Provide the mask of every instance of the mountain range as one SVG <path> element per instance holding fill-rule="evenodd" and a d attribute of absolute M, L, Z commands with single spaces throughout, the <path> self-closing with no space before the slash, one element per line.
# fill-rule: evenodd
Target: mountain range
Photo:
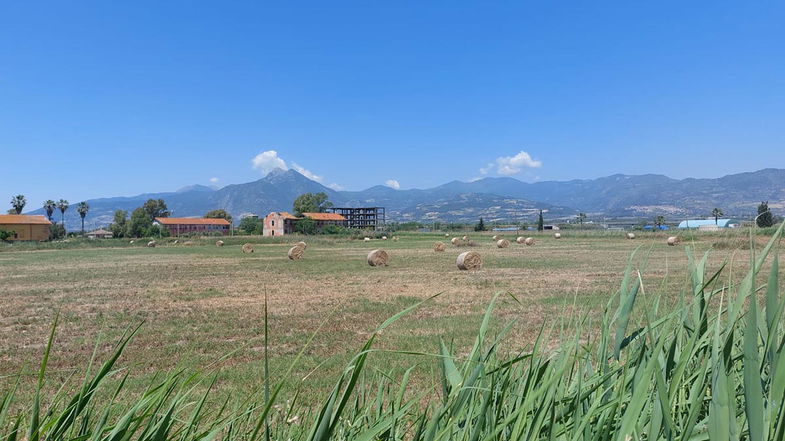
<path fill-rule="evenodd" d="M 780 215 L 785 206 L 785 169 L 771 168 L 710 179 L 673 179 L 663 175 L 614 175 L 597 179 L 527 183 L 508 177 L 490 177 L 470 182 L 454 181 L 429 189 L 398 190 L 383 186 L 376 186 L 360 191 L 336 191 L 311 180 L 294 170 L 275 169 L 259 180 L 215 189 L 200 185 L 191 185 L 174 192 L 154 193 L 88 200 L 90 210 L 85 224 L 87 228 L 109 225 L 116 209 L 131 211 L 150 198 L 163 199 L 175 217 L 200 216 L 212 209 L 224 208 L 237 219 L 243 214 L 256 214 L 261 217 L 272 211 L 291 211 L 293 199 L 304 192 L 325 192 L 336 206 L 385 206 L 389 221 L 416 221 L 475 222 L 480 216 L 488 221 L 533 220 L 541 208 L 549 220 L 572 218 L 580 211 L 596 217 L 629 218 L 649 218 L 656 215 L 663 215 L 670 219 L 707 216 L 714 207 L 721 208 L 727 216 L 747 218 L 753 216 L 758 203 L 768 200 L 771 210 Z M 70 231 L 80 226 L 79 216 L 74 210 L 68 210 L 64 219 Z M 44 209 L 37 209 L 28 214 L 44 214 Z"/>

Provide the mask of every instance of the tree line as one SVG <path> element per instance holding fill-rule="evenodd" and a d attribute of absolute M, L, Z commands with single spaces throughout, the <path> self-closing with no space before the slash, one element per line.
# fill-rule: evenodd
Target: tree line
<path fill-rule="evenodd" d="M 64 219 L 65 212 L 70 208 L 69 202 L 64 199 L 60 199 L 56 202 L 50 199 L 45 201 L 42 205 L 48 219 L 53 224 L 50 228 L 50 239 L 58 239 L 64 237 L 66 234 Z M 8 210 L 8 214 L 22 214 L 23 209 L 28 204 L 25 196 L 20 194 L 11 198 L 11 209 Z M 84 235 L 84 221 L 90 209 L 89 205 L 85 200 L 76 204 L 76 212 L 80 215 L 81 223 L 81 234 Z M 56 209 L 61 212 L 61 223 L 57 224 L 53 219 L 53 215 Z"/>

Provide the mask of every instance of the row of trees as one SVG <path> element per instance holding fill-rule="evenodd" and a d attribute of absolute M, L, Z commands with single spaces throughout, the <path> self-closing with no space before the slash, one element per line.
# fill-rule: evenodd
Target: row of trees
<path fill-rule="evenodd" d="M 61 228 L 54 228 L 53 231 L 56 230 L 53 234 L 60 235 L 56 233 L 61 229 L 65 235 L 64 215 L 70 206 L 68 200 L 62 199 L 56 202 L 50 199 L 45 201 L 42 207 L 45 211 L 48 219 L 52 222 L 52 217 L 56 209 L 61 212 Z M 8 210 L 8 214 L 21 214 L 27 203 L 25 195 L 16 195 L 11 200 L 12 209 Z M 84 222 L 90 208 L 86 201 L 81 201 L 76 206 L 76 210 L 81 219 L 81 231 L 84 235 Z"/>

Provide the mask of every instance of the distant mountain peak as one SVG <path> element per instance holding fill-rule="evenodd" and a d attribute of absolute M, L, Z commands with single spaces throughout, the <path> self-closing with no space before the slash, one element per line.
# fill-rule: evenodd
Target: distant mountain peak
<path fill-rule="evenodd" d="M 292 170 L 285 170 L 279 167 L 277 167 L 273 169 L 264 177 L 267 178 L 273 178 L 278 176 L 282 176 L 287 174 L 291 171 L 294 171 Z"/>
<path fill-rule="evenodd" d="M 206 186 L 198 184 L 196 184 L 187 186 L 181 188 L 176 191 L 177 193 L 198 192 L 210 192 L 215 191 L 214 189 L 208 186 Z"/>

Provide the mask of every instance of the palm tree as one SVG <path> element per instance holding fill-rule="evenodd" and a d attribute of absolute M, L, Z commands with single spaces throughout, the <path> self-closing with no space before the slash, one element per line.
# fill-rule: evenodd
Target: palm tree
<path fill-rule="evenodd" d="M 57 204 L 52 200 L 48 200 L 44 202 L 43 207 L 47 213 L 47 217 L 51 223 L 53 213 L 56 208 L 57 208 Z"/>
<path fill-rule="evenodd" d="M 16 214 L 21 214 L 23 209 L 26 204 L 26 198 L 22 195 L 17 195 L 12 198 L 11 203 L 12 207 Z"/>
<path fill-rule="evenodd" d="M 79 214 L 81 218 L 81 231 L 83 236 L 84 234 L 84 220 L 89 210 L 89 205 L 84 201 L 81 202 L 77 204 L 77 209 L 76 209 Z"/>
<path fill-rule="evenodd" d="M 718 208 L 714 208 L 712 212 L 712 215 L 715 219 L 715 225 L 718 225 L 718 219 L 719 217 L 724 215 L 724 213 Z"/>
<path fill-rule="evenodd" d="M 660 228 L 664 223 L 665 225 L 665 217 L 661 215 L 658 216 L 657 215 L 654 221 L 656 231 L 657 230 L 662 229 Z"/>
<path fill-rule="evenodd" d="M 61 220 L 64 227 L 64 215 L 65 211 L 69 208 L 69 204 L 67 200 L 61 199 L 57 202 L 57 207 L 61 212 Z"/>
<path fill-rule="evenodd" d="M 587 217 L 585 213 L 580 212 L 577 216 L 577 218 L 581 226 L 582 226 L 586 218 Z"/>

